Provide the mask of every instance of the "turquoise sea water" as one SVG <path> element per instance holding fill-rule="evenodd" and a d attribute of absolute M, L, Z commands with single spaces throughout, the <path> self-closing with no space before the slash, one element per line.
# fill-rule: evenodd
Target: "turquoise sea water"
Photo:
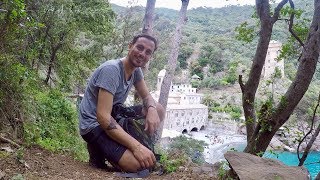
<path fill-rule="evenodd" d="M 298 159 L 297 155 L 296 153 L 286 152 L 287 151 L 282 152 L 278 151 L 274 151 L 275 154 L 267 152 L 265 153 L 264 157 L 269 158 L 276 159 L 280 161 L 289 166 L 297 166 L 299 162 Z M 313 180 L 316 176 L 320 171 L 320 152 L 310 152 L 304 164 L 304 165 L 308 170 Z M 299 156 L 302 157 L 302 154 Z"/>
<path fill-rule="evenodd" d="M 296 153 L 294 153 L 286 151 L 273 151 L 273 153 L 271 153 L 268 151 L 267 150 L 263 157 L 269 158 L 276 159 L 280 161 L 289 166 L 298 166 L 299 162 L 298 158 Z M 320 152 L 316 152 L 314 151 L 309 153 L 305 162 L 304 163 L 304 167 L 306 167 L 310 174 L 312 179 L 315 179 L 316 175 L 320 172 Z M 243 151 L 246 145 L 247 144 L 240 144 L 242 145 L 238 145 L 235 149 L 236 149 L 239 151 Z M 302 154 L 300 154 L 300 157 L 302 157 Z"/>

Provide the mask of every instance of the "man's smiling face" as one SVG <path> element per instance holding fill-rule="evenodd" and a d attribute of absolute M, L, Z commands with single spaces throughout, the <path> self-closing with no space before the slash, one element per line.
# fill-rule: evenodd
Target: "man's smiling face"
<path fill-rule="evenodd" d="M 141 37 L 137 39 L 137 40 L 134 44 L 130 44 L 129 47 L 128 58 L 129 56 L 129 62 L 135 67 L 144 67 L 150 59 L 155 49 L 155 45 L 153 41 L 148 39 L 144 37 Z"/>

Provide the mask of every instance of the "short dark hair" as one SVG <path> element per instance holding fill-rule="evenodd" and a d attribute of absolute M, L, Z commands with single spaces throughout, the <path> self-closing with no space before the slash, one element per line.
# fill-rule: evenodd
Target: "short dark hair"
<path fill-rule="evenodd" d="M 150 40 L 154 42 L 155 46 L 154 50 L 155 52 L 158 46 L 158 43 L 156 39 L 156 38 L 153 37 L 153 36 L 146 34 L 140 34 L 135 36 L 134 36 L 131 42 L 129 43 L 132 44 L 132 45 L 136 43 L 138 39 L 142 37 Z"/>

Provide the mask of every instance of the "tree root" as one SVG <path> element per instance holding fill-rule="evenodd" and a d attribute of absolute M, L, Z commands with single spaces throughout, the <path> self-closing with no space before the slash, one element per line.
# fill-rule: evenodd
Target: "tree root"
<path fill-rule="evenodd" d="M 18 148 L 22 147 L 17 143 L 9 139 L 2 136 L 0 136 L 0 142 L 8 143 L 12 145 L 17 148 Z"/>

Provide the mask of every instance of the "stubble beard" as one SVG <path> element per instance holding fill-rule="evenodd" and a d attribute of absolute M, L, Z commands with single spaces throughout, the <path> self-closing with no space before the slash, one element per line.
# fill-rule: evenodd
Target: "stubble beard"
<path fill-rule="evenodd" d="M 139 67 L 143 67 L 147 64 L 146 63 L 145 64 L 143 60 L 132 59 L 130 62 L 131 63 L 133 67 L 137 68 Z M 139 60 L 140 62 L 141 63 L 138 62 Z"/>

